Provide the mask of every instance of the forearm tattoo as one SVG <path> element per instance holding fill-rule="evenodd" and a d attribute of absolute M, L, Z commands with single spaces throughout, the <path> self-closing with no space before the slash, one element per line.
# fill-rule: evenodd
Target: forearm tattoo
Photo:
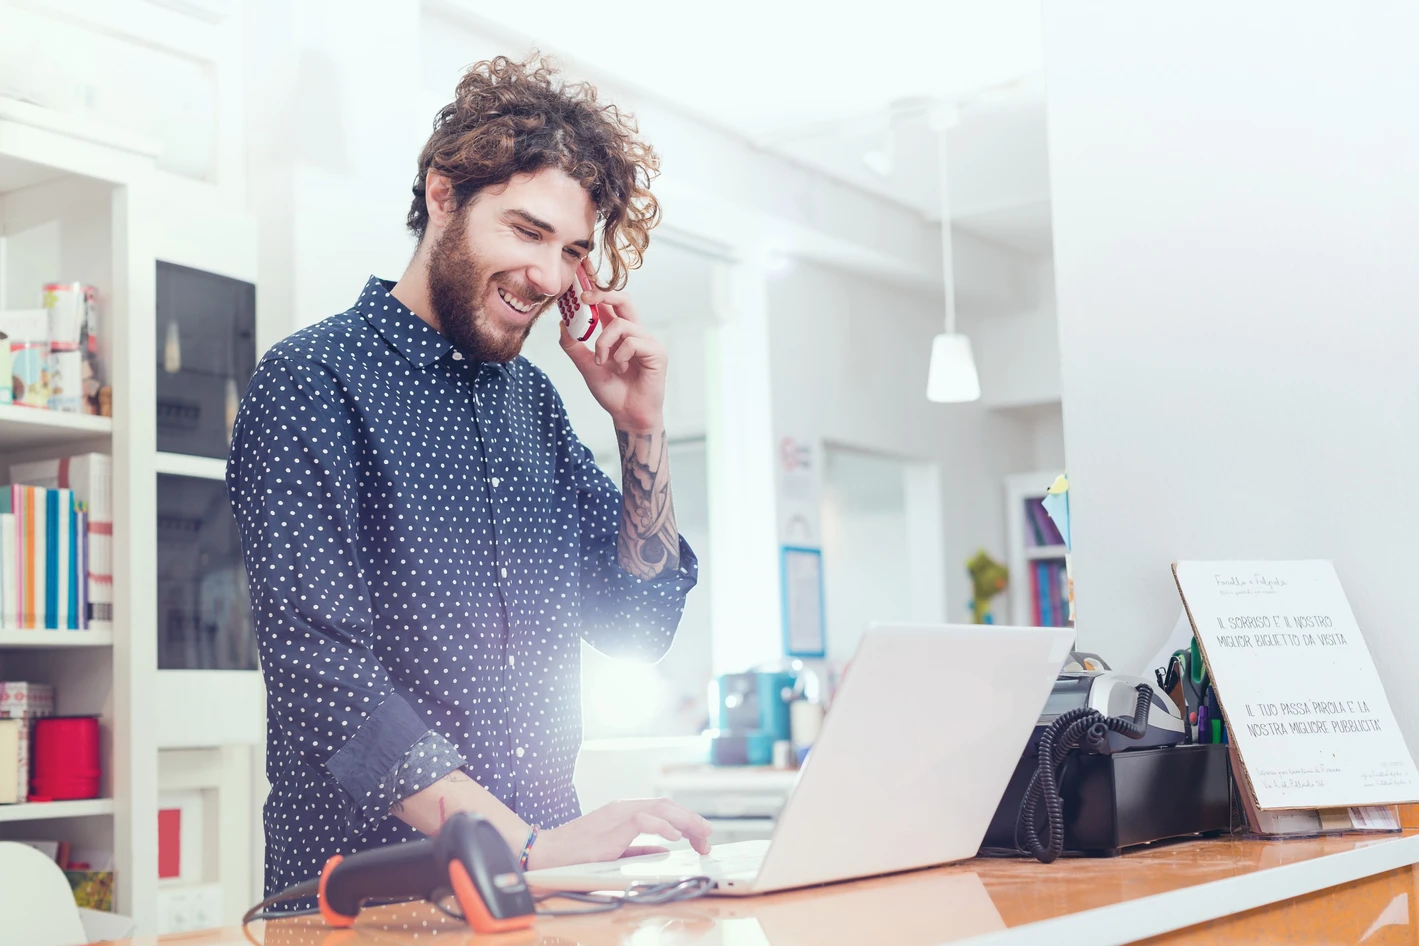
<path fill-rule="evenodd" d="M 663 431 L 657 434 L 634 434 L 617 430 L 623 473 L 623 512 L 618 545 L 618 560 L 626 571 L 646 581 L 680 565 L 679 537 L 673 507 L 669 470 L 668 444 Z"/>

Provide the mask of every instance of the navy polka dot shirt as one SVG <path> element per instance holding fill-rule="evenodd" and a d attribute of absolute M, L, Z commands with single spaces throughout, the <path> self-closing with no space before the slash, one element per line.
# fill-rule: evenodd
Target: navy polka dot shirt
<path fill-rule="evenodd" d="M 317 875 L 328 857 L 421 836 L 389 813 L 390 806 L 460 767 L 528 822 L 553 827 L 581 814 L 571 779 L 581 740 L 579 651 L 581 638 L 609 655 L 654 661 L 668 650 L 697 571 L 697 559 L 681 539 L 680 568 L 643 582 L 617 564 L 621 494 L 572 431 L 559 396 L 544 373 L 522 357 L 508 364 L 476 364 L 389 294 L 392 284 L 371 277 L 355 307 L 282 340 L 264 356 L 245 394 L 234 431 L 226 481 L 242 540 L 267 697 L 269 797 L 265 806 L 267 894 Z"/>

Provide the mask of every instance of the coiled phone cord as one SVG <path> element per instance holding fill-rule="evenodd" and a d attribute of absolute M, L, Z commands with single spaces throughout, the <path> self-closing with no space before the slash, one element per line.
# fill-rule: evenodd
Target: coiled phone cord
<path fill-rule="evenodd" d="M 1131 739 L 1139 739 L 1145 734 L 1151 706 L 1151 687 L 1144 682 L 1135 688 L 1138 695 L 1133 718 L 1105 717 L 1097 710 L 1081 707 L 1060 715 L 1042 733 L 1037 749 L 1038 764 L 1022 800 L 1016 834 L 1017 846 L 1043 863 L 1051 863 L 1063 854 L 1063 804 L 1058 788 L 1058 782 L 1069 753 L 1079 748 L 1098 754 L 1110 754 L 1108 732 L 1117 732 Z M 1043 822 L 1039 817 L 1043 807 Z"/>

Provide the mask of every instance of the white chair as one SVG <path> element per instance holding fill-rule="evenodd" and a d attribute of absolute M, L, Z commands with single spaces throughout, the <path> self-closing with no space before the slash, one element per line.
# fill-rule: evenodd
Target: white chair
<path fill-rule="evenodd" d="M 133 924 L 128 918 L 77 907 L 68 881 L 59 866 L 43 853 L 27 845 L 14 842 L 0 842 L 0 943 L 25 943 L 29 946 L 78 946 L 104 939 L 114 939 L 131 935 Z"/>

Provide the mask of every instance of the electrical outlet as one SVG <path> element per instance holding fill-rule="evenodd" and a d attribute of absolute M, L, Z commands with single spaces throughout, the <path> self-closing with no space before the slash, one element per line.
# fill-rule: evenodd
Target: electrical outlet
<path fill-rule="evenodd" d="M 158 934 L 178 933 L 216 928 L 222 926 L 222 892 L 219 885 L 209 884 L 189 887 L 163 887 L 158 892 Z"/>
<path fill-rule="evenodd" d="M 168 934 L 186 931 L 189 927 L 189 896 L 187 888 L 175 887 L 168 887 L 159 889 L 158 896 L 157 925 L 159 934 Z"/>
<path fill-rule="evenodd" d="M 221 887 L 213 884 L 194 889 L 191 898 L 194 904 L 191 930 L 206 930 L 223 926 L 223 900 Z"/>

